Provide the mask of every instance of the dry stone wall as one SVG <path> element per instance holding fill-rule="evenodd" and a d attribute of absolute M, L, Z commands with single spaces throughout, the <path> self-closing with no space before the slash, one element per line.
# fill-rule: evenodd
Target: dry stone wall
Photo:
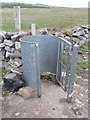
<path fill-rule="evenodd" d="M 18 34 L 14 34 L 16 33 L 12 34 L 12 33 L 0 32 L 0 51 L 2 54 L 2 66 L 5 72 L 2 73 L 2 76 L 4 80 L 4 87 L 5 87 L 9 90 L 13 92 L 24 86 L 25 86 L 24 80 L 22 74 L 22 59 L 21 55 L 20 40 L 19 40 L 21 37 L 31 35 L 31 32 L 24 33 Z M 64 38 L 69 41 L 73 44 L 78 44 L 80 47 L 84 42 L 89 40 L 90 36 L 89 31 L 90 33 L 90 26 L 88 25 L 83 25 L 81 26 L 76 26 L 72 28 L 67 30 L 68 31 L 63 31 L 57 32 L 56 29 L 45 29 L 47 28 L 39 30 L 40 34 L 45 35 L 49 34 L 58 36 Z"/>

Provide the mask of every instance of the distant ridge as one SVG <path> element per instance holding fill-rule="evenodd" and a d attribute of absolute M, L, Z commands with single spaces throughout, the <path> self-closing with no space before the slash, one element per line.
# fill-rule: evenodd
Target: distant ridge
<path fill-rule="evenodd" d="M 22 8 L 50 8 L 54 6 L 51 6 L 45 5 L 38 3 L 34 4 L 30 4 L 26 3 L 28 4 L 24 3 L 16 3 L 18 2 L 11 3 L 13 2 L 9 3 L 3 2 L 1 3 L 0 1 L 0 6 L 3 8 L 13 8 L 13 6 L 20 6 Z"/>

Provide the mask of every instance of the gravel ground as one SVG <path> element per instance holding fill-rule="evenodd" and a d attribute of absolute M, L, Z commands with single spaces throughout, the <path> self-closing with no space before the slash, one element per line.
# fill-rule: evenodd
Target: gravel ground
<path fill-rule="evenodd" d="M 88 87 L 87 72 L 84 76 L 86 77 L 84 78 L 80 77 L 82 76 L 77 76 L 76 81 L 75 79 L 76 84 L 74 86 L 74 91 L 72 103 L 67 103 L 65 99 L 66 98 L 66 94 L 62 89 L 62 88 L 57 85 L 56 85 L 52 82 L 51 81 L 43 80 L 41 86 L 42 91 L 42 95 L 41 98 L 34 98 L 26 100 L 23 98 L 19 96 L 14 94 L 10 95 L 4 97 L 3 104 L 2 103 L 3 109 L 2 108 L 3 115 L 2 113 L 3 118 L 88 118 Z M 76 106 L 80 113 L 80 114 L 75 115 L 75 111 L 72 110 L 72 108 L 75 108 Z"/>

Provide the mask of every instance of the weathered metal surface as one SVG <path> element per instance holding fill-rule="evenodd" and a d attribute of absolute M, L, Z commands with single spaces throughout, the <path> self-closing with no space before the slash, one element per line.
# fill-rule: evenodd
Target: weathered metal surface
<path fill-rule="evenodd" d="M 78 47 L 77 45 L 73 45 L 69 42 L 63 39 L 62 38 L 59 42 L 58 47 L 58 52 L 57 67 L 57 75 L 56 73 L 57 77 L 57 81 L 61 87 L 62 87 L 65 92 L 67 92 L 67 101 L 70 102 L 71 102 L 71 94 L 73 91 L 73 87 L 75 75 L 76 64 L 78 52 Z"/>
<path fill-rule="evenodd" d="M 21 49 L 23 64 L 23 71 L 26 83 L 27 83 L 27 85 L 33 88 L 37 91 L 37 95 L 40 96 L 41 96 L 41 91 L 40 74 L 43 72 L 47 72 L 56 73 L 56 78 L 57 82 L 58 82 L 65 92 L 67 92 L 67 100 L 70 101 L 70 95 L 73 91 L 74 76 L 76 63 L 77 53 L 77 46 L 72 46 L 72 44 L 64 39 L 54 36 L 44 35 L 41 35 L 37 36 L 31 36 L 25 37 L 21 39 Z"/>
<path fill-rule="evenodd" d="M 40 91 L 40 74 L 38 70 L 39 70 L 38 65 L 39 67 L 38 63 L 39 59 L 39 54 L 37 53 L 38 51 L 38 43 L 33 43 L 29 44 L 26 42 L 21 42 L 21 48 L 22 58 L 23 68 L 23 72 L 26 84 L 31 87 L 37 91 L 39 91 L 38 96 L 40 96 L 41 92 L 40 94 L 41 91 Z"/>
<path fill-rule="evenodd" d="M 42 35 L 38 36 L 31 36 L 25 37 L 21 39 L 21 49 L 23 65 L 23 71 L 25 79 L 25 80 L 27 84 L 28 85 L 36 90 L 37 90 L 38 94 L 39 97 L 41 94 L 40 85 L 41 87 L 40 80 L 40 73 L 45 72 L 57 73 L 56 72 L 57 63 L 58 47 L 58 42 L 60 39 L 58 37 L 46 35 Z"/>
<path fill-rule="evenodd" d="M 49 72 L 56 73 L 57 60 L 58 48 L 58 42 L 60 39 L 58 37 L 46 35 L 42 35 L 38 36 L 32 36 L 26 37 L 21 39 L 21 47 L 23 47 L 22 45 L 23 41 L 25 43 L 23 44 L 25 48 L 24 49 L 26 50 L 22 50 L 24 51 L 22 52 L 27 51 L 28 55 L 26 58 L 30 56 L 31 56 L 31 55 L 33 51 L 32 51 L 28 53 L 29 50 L 27 49 L 31 49 L 30 46 L 31 48 L 33 41 L 36 45 L 36 43 L 39 43 L 39 53 L 40 51 L 39 56 L 40 70 L 41 74 L 43 72 Z M 29 59 L 31 60 L 32 58 L 30 57 Z M 28 48 L 26 47 L 29 46 Z M 26 56 L 25 54 L 24 57 Z M 35 55 L 34 57 L 36 57 Z M 29 43 L 31 44 L 28 44 Z"/>

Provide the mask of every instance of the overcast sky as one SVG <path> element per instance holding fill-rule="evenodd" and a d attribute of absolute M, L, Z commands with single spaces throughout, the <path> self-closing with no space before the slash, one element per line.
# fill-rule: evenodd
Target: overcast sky
<path fill-rule="evenodd" d="M 65 7 L 88 7 L 88 4 L 89 0 L 0 0 L 0 1 L 5 2 L 15 2 L 28 3 L 34 4 L 39 3 L 47 5 L 51 5 Z"/>

